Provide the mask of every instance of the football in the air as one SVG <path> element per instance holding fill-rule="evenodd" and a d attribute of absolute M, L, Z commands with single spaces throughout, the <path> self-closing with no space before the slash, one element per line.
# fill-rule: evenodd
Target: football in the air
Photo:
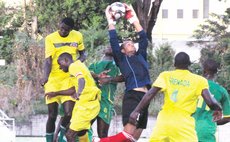
<path fill-rule="evenodd" d="M 110 5 L 111 6 L 110 11 L 114 19 L 117 20 L 124 16 L 125 14 L 126 8 L 125 10 L 125 5 L 123 3 L 119 2 L 115 2 Z"/>

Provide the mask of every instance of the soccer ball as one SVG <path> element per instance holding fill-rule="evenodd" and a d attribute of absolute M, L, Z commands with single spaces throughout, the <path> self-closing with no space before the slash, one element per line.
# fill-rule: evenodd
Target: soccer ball
<path fill-rule="evenodd" d="M 111 6 L 110 11 L 114 19 L 117 20 L 124 16 L 126 11 L 125 6 L 123 3 L 119 2 L 115 2 L 110 5 Z"/>

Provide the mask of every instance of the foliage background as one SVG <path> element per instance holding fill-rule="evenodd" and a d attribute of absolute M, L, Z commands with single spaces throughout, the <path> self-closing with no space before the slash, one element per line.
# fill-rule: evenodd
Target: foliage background
<path fill-rule="evenodd" d="M 44 50 L 44 37 L 49 34 L 57 30 L 59 21 L 64 17 L 72 17 L 75 21 L 75 30 L 79 30 L 84 36 L 84 42 L 88 56 L 86 63 L 87 65 L 100 59 L 102 55 L 102 50 L 108 45 L 107 24 L 105 17 L 104 10 L 107 5 L 114 1 L 104 0 L 91 1 L 89 0 L 52 0 L 48 1 L 40 0 L 30 0 L 29 3 L 24 3 L 24 6 L 12 7 L 5 7 L 4 3 L 1 3 L 0 12 L 1 21 L 0 22 L 0 35 L 3 35 L 3 39 L 0 39 L 0 58 L 6 59 L 7 65 L 0 67 L 0 89 L 2 90 L 0 94 L 0 107 L 11 117 L 15 117 L 17 122 L 27 122 L 31 115 L 47 113 L 47 108 L 44 102 L 44 91 L 39 82 L 43 72 Z M 153 55 L 153 46 L 150 42 L 149 51 L 150 70 L 155 70 L 151 77 L 156 77 L 159 73 L 155 72 L 166 69 L 171 64 L 162 59 L 157 59 L 162 56 L 157 54 L 165 54 L 169 49 L 160 48 L 156 50 L 160 52 Z M 124 84 L 121 83 L 117 92 L 117 98 L 115 104 L 118 114 L 120 114 L 121 100 L 123 96 Z M 121 19 L 119 26 L 116 27 L 123 31 L 118 33 L 123 36 L 129 36 L 131 27 L 126 25 L 125 21 Z M 154 103 L 152 106 L 153 110 L 152 114 L 156 113 L 159 109 L 159 101 L 156 101 L 158 104 Z M 135 1 L 129 0 L 130 3 Z M 157 65 L 159 61 L 161 64 Z M 164 65 L 165 62 L 168 65 Z"/>

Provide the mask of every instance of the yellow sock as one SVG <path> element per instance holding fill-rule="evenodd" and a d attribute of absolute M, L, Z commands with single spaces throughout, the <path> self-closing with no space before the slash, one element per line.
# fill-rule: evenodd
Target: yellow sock
<path fill-rule="evenodd" d="M 82 136 L 79 137 L 79 142 L 90 142 L 88 135 L 88 132 L 86 132 L 86 134 Z"/>

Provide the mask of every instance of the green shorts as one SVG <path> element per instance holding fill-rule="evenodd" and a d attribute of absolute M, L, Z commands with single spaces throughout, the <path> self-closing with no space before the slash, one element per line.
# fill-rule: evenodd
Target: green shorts
<path fill-rule="evenodd" d="M 215 123 L 211 122 L 210 122 L 207 120 L 197 120 L 196 123 L 196 130 L 199 142 L 216 142 L 216 127 Z"/>
<path fill-rule="evenodd" d="M 102 98 L 100 102 L 100 108 L 101 106 L 100 111 L 98 117 L 99 117 L 105 122 L 108 124 L 110 124 L 110 122 L 111 122 L 114 111 L 114 107 L 113 104 L 112 104 L 107 100 Z"/>

